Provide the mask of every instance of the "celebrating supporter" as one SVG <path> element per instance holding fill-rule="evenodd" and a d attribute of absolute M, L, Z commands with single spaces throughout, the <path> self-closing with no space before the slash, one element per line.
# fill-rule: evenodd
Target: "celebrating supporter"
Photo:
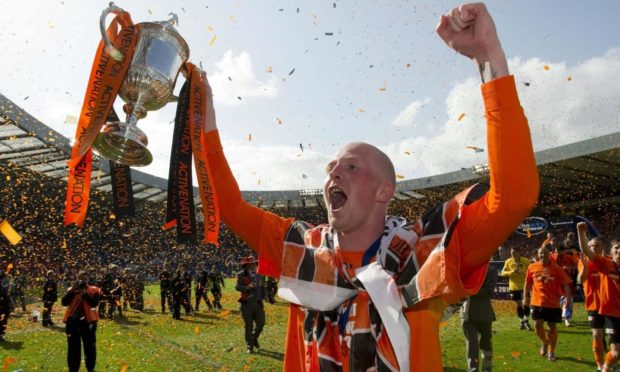
<path fill-rule="evenodd" d="M 486 193 L 478 186 L 468 189 L 412 224 L 403 218 L 387 216 L 387 208 L 395 189 L 395 171 L 390 159 L 376 147 L 358 142 L 347 144 L 327 166 L 327 178 L 323 190 L 329 224 L 313 228 L 307 223 L 284 218 L 261 210 L 244 201 L 222 151 L 216 126 L 211 91 L 207 92 L 207 126 L 206 143 L 209 149 L 209 160 L 224 222 L 259 254 L 260 267 L 265 274 L 280 277 L 279 293 L 291 302 L 284 366 L 284 370 L 356 370 L 379 369 L 437 371 L 442 369 L 439 339 L 439 320 L 445 306 L 477 292 L 484 278 L 488 261 L 497 248 L 532 209 L 538 194 L 538 178 L 526 119 L 518 100 L 513 78 L 509 76 L 506 58 L 499 42 L 493 21 L 483 3 L 464 5 L 441 17 L 437 30 L 440 37 L 454 50 L 474 60 L 483 77 L 482 91 L 486 109 L 491 189 Z M 398 279 L 397 286 L 387 287 L 393 278 Z"/>
<path fill-rule="evenodd" d="M 571 280 L 570 286 L 571 288 L 571 294 L 575 294 L 575 284 L 577 273 L 577 264 L 579 260 L 574 249 L 565 247 L 560 244 L 559 238 L 553 237 L 549 244 L 553 250 L 550 256 L 551 261 L 557 263 L 564 271 Z M 571 326 L 571 322 L 573 310 L 573 300 L 570 301 L 562 296 L 561 300 L 562 306 L 562 317 L 566 326 Z"/>
<path fill-rule="evenodd" d="M 503 268 L 500 275 L 509 278 L 509 288 L 511 300 L 515 301 L 517 314 L 520 321 L 520 329 L 525 329 L 532 330 L 528 320 L 530 312 L 529 306 L 523 306 L 523 290 L 525 283 L 525 278 L 527 269 L 530 264 L 530 260 L 525 257 L 521 256 L 521 247 L 517 246 L 513 246 L 510 251 L 511 257 L 505 261 Z"/>
<path fill-rule="evenodd" d="M 57 301 L 58 297 L 56 275 L 53 270 L 48 270 L 46 274 L 46 280 L 43 286 L 43 290 L 42 299 L 43 303 L 42 322 L 42 326 L 53 326 L 54 324 L 51 317 L 54 303 Z"/>
<path fill-rule="evenodd" d="M 582 251 L 593 264 L 600 275 L 599 307 L 598 314 L 605 316 L 605 323 L 606 333 L 610 335 L 609 341 L 610 349 L 606 355 L 604 363 L 601 370 L 604 372 L 613 371 L 620 357 L 619 353 L 620 347 L 620 244 L 620 240 L 613 240 L 610 244 L 610 248 L 611 258 L 602 255 L 598 255 L 588 244 L 586 236 L 587 226 L 585 222 L 579 222 L 577 226 L 579 241 L 579 246 Z"/>
<path fill-rule="evenodd" d="M 600 274 L 591 260 L 586 259 L 585 254 L 582 254 L 578 266 L 579 271 L 578 276 L 578 281 L 582 284 L 585 298 L 585 307 L 588 313 L 588 320 L 592 333 L 594 358 L 597 365 L 597 369 L 601 370 L 603 365 L 605 356 L 604 333 L 605 317 L 599 313 L 600 301 Z M 594 252 L 597 257 L 604 253 L 605 248 L 603 240 L 599 237 L 595 237 L 588 241 L 587 246 Z"/>
<path fill-rule="evenodd" d="M 532 318 L 535 322 L 535 330 L 537 335 L 542 342 L 540 349 L 540 356 L 547 356 L 550 361 L 555 361 L 555 349 L 557 344 L 558 336 L 556 327 L 557 323 L 561 322 L 561 314 L 560 297 L 564 296 L 568 301 L 572 301 L 572 297 L 570 291 L 570 279 L 559 265 L 550 260 L 550 253 L 547 248 L 543 247 L 538 250 L 539 261 L 532 264 L 528 267 L 525 284 L 523 306 L 530 306 L 532 313 Z M 545 321 L 550 330 L 546 333 L 544 326 Z"/>

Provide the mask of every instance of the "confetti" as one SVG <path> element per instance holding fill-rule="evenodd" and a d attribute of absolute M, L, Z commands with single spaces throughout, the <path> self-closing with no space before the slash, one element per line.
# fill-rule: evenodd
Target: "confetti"
<path fill-rule="evenodd" d="M 411 152 L 409 151 L 404 151 L 404 154 L 407 155 L 411 155 Z"/>
<path fill-rule="evenodd" d="M 396 174 L 396 179 L 402 179 L 406 178 L 404 176 L 400 174 Z"/>
<path fill-rule="evenodd" d="M 19 243 L 22 239 L 22 236 L 19 234 L 17 232 L 10 224 L 7 220 L 3 220 L 0 224 L 0 233 L 2 233 L 9 242 L 10 244 L 15 245 Z"/>
<path fill-rule="evenodd" d="M 333 36 L 333 32 L 325 32 L 325 35 L 328 36 Z"/>
<path fill-rule="evenodd" d="M 248 141 L 251 142 L 252 140 L 252 136 L 251 132 L 248 136 Z"/>
<path fill-rule="evenodd" d="M 521 356 L 521 352 L 517 351 L 512 351 L 511 354 L 512 357 L 515 358 L 519 358 Z"/>
<path fill-rule="evenodd" d="M 301 143 L 300 142 L 299 146 L 302 152 L 303 150 L 304 152 L 303 144 Z"/>
<path fill-rule="evenodd" d="M 199 327 L 197 326 L 195 326 L 193 331 L 195 335 L 199 335 L 200 331 Z"/>
<path fill-rule="evenodd" d="M 126 372 L 128 368 L 127 362 L 123 360 L 122 359 L 121 364 L 120 372 Z"/>
<path fill-rule="evenodd" d="M 290 76 L 295 72 L 295 68 L 294 68 L 287 74 Z"/>
<path fill-rule="evenodd" d="M 572 81 L 572 77 L 570 75 L 568 78 L 567 76 L 567 81 Z"/>
<path fill-rule="evenodd" d="M 75 115 L 66 115 L 66 117 L 64 123 L 67 124 L 77 124 L 78 122 L 78 117 Z"/>
<path fill-rule="evenodd" d="M 543 66 L 543 67 L 545 71 L 547 71 L 551 69 L 550 66 L 546 65 Z"/>
<path fill-rule="evenodd" d="M 359 107 L 358 112 L 364 113 L 366 111 L 362 108 L 360 108 Z"/>
<path fill-rule="evenodd" d="M 213 27 L 209 26 L 208 25 L 207 29 L 210 33 L 211 32 L 214 30 Z"/>
<path fill-rule="evenodd" d="M 268 73 L 272 73 L 272 71 L 273 71 L 271 66 L 268 66 L 265 71 Z"/>
<path fill-rule="evenodd" d="M 465 117 L 465 113 L 461 113 L 457 119 L 458 122 L 459 120 L 459 122 Z"/>
<path fill-rule="evenodd" d="M 466 146 L 467 149 L 471 149 L 475 151 L 476 153 L 483 152 L 484 152 L 484 149 L 474 146 Z"/>
<path fill-rule="evenodd" d="M 214 35 L 211 39 L 209 43 L 209 46 L 211 46 L 215 43 L 217 36 L 218 35 Z"/>
<path fill-rule="evenodd" d="M 528 82 L 524 82 L 525 87 L 526 86 L 530 86 L 530 83 Z"/>
<path fill-rule="evenodd" d="M 410 68 L 411 66 L 410 62 L 409 64 L 408 62 L 406 65 L 406 68 Z"/>
<path fill-rule="evenodd" d="M 277 124 L 281 125 L 283 122 L 280 118 L 276 117 L 276 120 Z"/>

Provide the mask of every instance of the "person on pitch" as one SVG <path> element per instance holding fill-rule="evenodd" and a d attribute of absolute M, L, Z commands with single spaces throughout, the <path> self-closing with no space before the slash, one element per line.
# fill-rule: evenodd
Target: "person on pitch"
<path fill-rule="evenodd" d="M 540 349 L 540 355 L 547 358 L 551 361 L 556 361 L 555 350 L 558 338 L 557 323 L 561 322 L 562 315 L 561 302 L 561 297 L 567 298 L 567 301 L 572 301 L 572 296 L 570 288 L 571 280 L 561 267 L 550 259 L 550 253 L 547 248 L 543 247 L 538 250 L 538 255 L 539 261 L 531 264 L 528 268 L 526 275 L 524 294 L 523 305 L 531 307 L 532 318 L 535 322 L 535 328 L 536 334 L 542 342 Z M 548 332 L 545 331 L 544 324 L 546 322 L 549 328 Z"/>
<path fill-rule="evenodd" d="M 600 303 L 600 275 L 595 264 L 582 253 L 578 266 L 578 282 L 583 285 L 585 308 L 588 313 L 588 319 L 592 334 L 594 359 L 597 365 L 597 370 L 601 371 L 605 358 L 605 336 L 604 332 L 605 316 L 599 313 Z M 594 252 L 596 256 L 602 256 L 605 252 L 605 245 L 603 240 L 599 237 L 594 237 L 587 242 L 588 247 Z"/>
<path fill-rule="evenodd" d="M 528 320 L 530 314 L 530 310 L 529 306 L 523 306 L 523 291 L 525 280 L 525 274 L 530 263 L 529 259 L 521 255 L 521 247 L 517 246 L 513 246 L 510 251 L 511 255 L 505 262 L 501 272 L 501 276 L 509 278 L 509 291 L 511 299 L 516 303 L 516 309 L 517 315 L 520 321 L 520 329 L 532 330 Z"/>
<path fill-rule="evenodd" d="M 613 371 L 620 358 L 620 246 L 620 239 L 611 240 L 610 247 L 611 258 L 601 255 L 597 255 L 594 249 L 588 245 L 586 236 L 587 224 L 581 221 L 577 225 L 579 244 L 581 250 L 594 265 L 600 275 L 599 282 L 599 301 L 600 299 L 598 313 L 605 317 L 605 324 L 606 332 L 609 336 L 609 345 L 610 349 L 607 353 L 601 371 L 605 372 L 609 372 Z"/>
<path fill-rule="evenodd" d="M 506 58 L 499 41 L 493 20 L 483 3 L 461 5 L 440 18 L 436 31 L 447 45 L 474 62 L 482 77 L 482 87 L 487 123 L 490 189 L 477 185 L 465 190 L 415 221 L 407 222 L 404 218 L 387 215 L 388 205 L 395 192 L 395 168 L 386 154 L 371 144 L 356 142 L 345 145 L 327 165 L 323 193 L 329 223 L 315 227 L 307 223 L 281 217 L 256 207 L 244 201 L 224 155 L 217 130 L 211 90 L 207 89 L 207 110 L 205 142 L 212 176 L 210 181 L 217 192 L 223 222 L 258 253 L 260 273 L 279 278 L 279 295 L 290 302 L 284 364 L 285 371 L 361 370 L 442 371 L 439 324 L 443 310 L 478 291 L 485 277 L 490 257 L 529 213 L 538 198 L 539 182 L 527 121 L 517 95 L 514 79 L 509 73 Z"/>

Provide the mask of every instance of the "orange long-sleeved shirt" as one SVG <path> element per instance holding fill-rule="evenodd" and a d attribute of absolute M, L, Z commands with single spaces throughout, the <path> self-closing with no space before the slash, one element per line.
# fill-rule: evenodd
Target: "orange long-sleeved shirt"
<path fill-rule="evenodd" d="M 485 272 L 478 269 L 488 262 L 490 256 L 522 220 L 528 215 L 538 196 L 539 183 L 528 125 L 519 102 L 513 76 L 507 76 L 482 85 L 482 92 L 486 109 L 490 183 L 490 190 L 480 199 L 464 208 L 451 240 L 458 244 L 455 268 L 459 273 L 466 288 L 468 282 L 481 282 Z M 242 199 L 240 191 L 224 156 L 217 131 L 206 133 L 206 142 L 209 153 L 208 157 L 215 187 L 218 194 L 223 221 L 261 257 L 270 261 L 280 270 L 285 235 L 292 221 L 250 205 Z M 442 298 L 424 301 L 405 312 L 411 330 L 410 365 L 412 370 L 429 371 L 442 371 L 439 335 L 439 320 L 446 303 Z M 284 370 L 305 370 L 302 313 L 298 305 L 290 305 L 285 355 Z M 356 267 L 360 265 L 359 255 L 343 252 L 345 260 Z M 419 275 L 425 270 L 422 263 Z M 476 271 L 476 278 L 469 277 Z"/>

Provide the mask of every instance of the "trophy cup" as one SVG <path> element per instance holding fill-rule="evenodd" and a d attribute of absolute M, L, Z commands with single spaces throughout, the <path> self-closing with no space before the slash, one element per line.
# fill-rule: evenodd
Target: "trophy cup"
<path fill-rule="evenodd" d="M 173 27 L 174 23 L 179 23 L 176 14 L 171 13 L 172 18 L 168 21 L 158 22 L 144 22 L 136 25 L 139 33 L 139 37 L 131 63 L 118 93 L 125 103 L 123 110 L 127 114 L 125 122 L 111 122 L 106 124 L 93 143 L 93 148 L 102 156 L 115 162 L 131 166 L 146 166 L 152 162 L 152 154 L 147 148 L 148 140 L 146 134 L 137 127 L 137 121 L 145 117 L 148 111 L 158 110 L 170 102 L 176 101 L 173 91 L 180 69 L 189 58 L 189 49 L 186 42 Z M 111 11 L 120 9 L 110 2 L 110 7 L 103 11 L 100 20 L 100 26 L 103 39 L 107 47 L 113 47 L 105 31 L 105 18 Z"/>

